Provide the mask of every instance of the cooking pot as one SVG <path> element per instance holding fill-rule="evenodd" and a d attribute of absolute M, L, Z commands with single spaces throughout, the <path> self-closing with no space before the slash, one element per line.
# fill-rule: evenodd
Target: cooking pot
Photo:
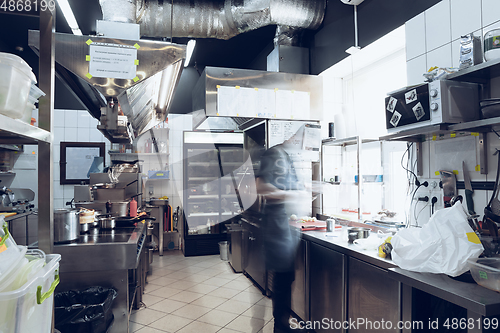
<path fill-rule="evenodd" d="M 354 227 L 348 229 L 348 239 L 349 243 L 353 243 L 356 239 L 368 238 L 371 230 L 369 228 L 363 227 Z"/>
<path fill-rule="evenodd" d="M 139 172 L 139 168 L 137 164 L 129 163 L 121 163 L 119 164 L 114 164 L 112 167 L 112 168 L 114 172 L 123 173 L 137 173 Z"/>
<path fill-rule="evenodd" d="M 88 210 L 84 209 L 79 212 L 80 233 L 85 233 L 89 231 L 90 227 L 92 227 L 94 223 L 95 211 L 93 210 Z"/>
<path fill-rule="evenodd" d="M 99 227 L 102 229 L 114 229 L 116 226 L 116 218 L 111 216 L 104 216 L 99 218 Z"/>
<path fill-rule="evenodd" d="M 73 241 L 78 239 L 80 233 L 79 212 L 78 210 L 62 209 L 56 209 L 54 212 L 54 243 L 65 243 Z"/>
<path fill-rule="evenodd" d="M 129 202 L 127 201 L 115 201 L 117 202 L 108 201 L 106 204 L 106 214 L 117 217 L 121 217 L 129 215 L 128 214 L 128 206 Z"/>

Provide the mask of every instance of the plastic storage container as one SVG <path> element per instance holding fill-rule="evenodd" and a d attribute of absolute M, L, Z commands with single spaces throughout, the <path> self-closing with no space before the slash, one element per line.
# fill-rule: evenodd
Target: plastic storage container
<path fill-rule="evenodd" d="M 58 272 L 61 256 L 57 254 L 52 255 L 46 255 L 46 264 L 38 273 L 19 289 L 8 292 L 0 293 L 0 332 L 5 333 L 50 333 L 52 324 L 53 298 L 54 291 L 59 282 L 59 277 Z"/>
<path fill-rule="evenodd" d="M 468 259 L 470 269 L 472 276 L 476 283 L 484 287 L 495 291 L 500 292 L 500 258 L 477 258 L 475 259 Z"/>
<path fill-rule="evenodd" d="M 21 58 L 12 54 L 0 52 L 0 76 L 3 80 L 0 80 L 0 113 L 15 119 L 18 119 L 23 117 L 32 83 L 37 80 L 32 72 L 30 66 Z"/>

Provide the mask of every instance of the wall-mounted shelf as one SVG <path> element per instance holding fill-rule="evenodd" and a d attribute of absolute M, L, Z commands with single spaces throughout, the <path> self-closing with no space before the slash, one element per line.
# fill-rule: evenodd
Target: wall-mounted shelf
<path fill-rule="evenodd" d="M 355 137 L 351 137 L 340 139 L 331 138 L 322 140 L 322 145 L 327 146 L 344 146 L 355 145 L 359 143 L 358 140 L 362 140 L 359 142 L 362 143 L 367 143 L 371 142 L 378 141 L 378 139 L 365 138 L 361 139 L 357 136 L 353 136 Z"/>
<path fill-rule="evenodd" d="M 486 83 L 492 78 L 500 76 L 500 58 L 485 62 L 478 65 L 461 70 L 453 74 L 447 76 L 447 80 L 453 80 L 470 82 L 481 83 Z"/>
<path fill-rule="evenodd" d="M 51 143 L 51 134 L 47 131 L 23 122 L 17 119 L 13 119 L 7 116 L 0 114 L 0 142 L 4 144 L 37 144 L 39 142 Z"/>

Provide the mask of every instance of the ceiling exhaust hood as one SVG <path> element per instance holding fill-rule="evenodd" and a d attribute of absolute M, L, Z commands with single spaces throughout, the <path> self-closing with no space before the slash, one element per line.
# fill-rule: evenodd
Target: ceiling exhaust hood
<path fill-rule="evenodd" d="M 94 117 L 102 121 L 98 127 L 111 142 L 130 142 L 166 118 L 173 96 L 181 75 L 186 54 L 186 46 L 165 42 L 145 40 L 130 40 L 96 36 L 83 36 L 55 33 L 55 47 L 56 73 L 69 87 Z M 29 45 L 37 54 L 39 49 L 39 31 L 29 30 Z"/>

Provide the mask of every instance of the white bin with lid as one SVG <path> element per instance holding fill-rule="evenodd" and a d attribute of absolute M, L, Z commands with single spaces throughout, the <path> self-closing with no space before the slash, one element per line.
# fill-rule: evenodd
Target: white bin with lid
<path fill-rule="evenodd" d="M 54 291 L 59 282 L 59 263 L 61 256 L 57 254 L 52 255 L 46 255 L 46 265 L 33 277 L 19 289 L 12 291 L 0 293 L 0 332 L 5 333 L 51 333 Z"/>
<path fill-rule="evenodd" d="M 21 58 L 13 54 L 5 53 L 0 52 L 0 76 L 3 80 L 0 80 L 0 113 L 15 119 L 19 119 L 23 116 L 30 91 L 32 82 L 36 82 L 36 78 L 32 71 L 30 66 Z"/>

